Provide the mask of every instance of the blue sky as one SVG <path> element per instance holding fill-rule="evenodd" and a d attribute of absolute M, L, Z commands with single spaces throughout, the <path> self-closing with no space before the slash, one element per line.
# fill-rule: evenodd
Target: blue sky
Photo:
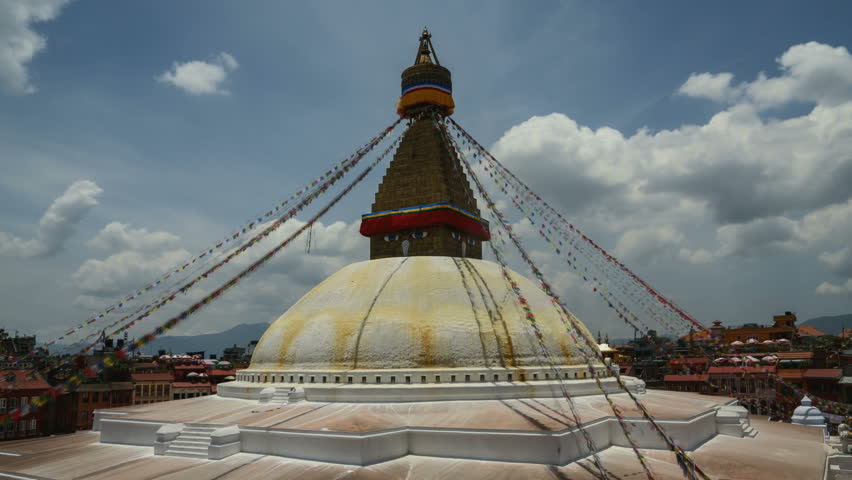
<path fill-rule="evenodd" d="M 731 324 L 768 321 L 772 314 L 792 309 L 804 317 L 852 312 L 852 253 L 844 240 L 852 237 L 852 185 L 850 150 L 852 79 L 848 22 L 852 9 L 847 2 L 549 2 L 164 2 L 0 0 L 0 304 L 0 326 L 50 337 L 105 304 L 225 234 L 256 213 L 281 200 L 393 121 L 400 71 L 412 62 L 420 29 L 429 26 L 441 62 L 453 71 L 456 119 L 534 187 L 652 283 L 707 324 L 717 318 Z M 298 246 L 268 271 L 177 333 L 215 332 L 235 323 L 270 321 L 314 284 L 343 265 L 366 258 L 368 252 L 353 220 L 368 210 L 380 176 L 375 174 L 317 229 L 321 246 L 306 259 Z M 580 317 L 593 329 L 624 335 L 627 329 L 553 261 L 551 273 Z M 193 93 L 160 77 L 191 61 L 204 62 L 224 75 L 212 93 Z M 72 223 L 39 232 L 39 220 L 64 193 Z"/>

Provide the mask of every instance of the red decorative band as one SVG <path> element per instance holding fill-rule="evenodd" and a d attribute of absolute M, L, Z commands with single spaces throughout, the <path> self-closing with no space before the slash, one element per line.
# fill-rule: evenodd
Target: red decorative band
<path fill-rule="evenodd" d="M 432 206 L 422 209 L 418 207 L 362 216 L 362 222 L 360 228 L 360 233 L 365 236 L 408 230 L 438 225 L 447 225 L 464 232 L 484 241 L 490 240 L 490 232 L 487 222 L 457 208 L 450 205 L 440 207 Z"/>

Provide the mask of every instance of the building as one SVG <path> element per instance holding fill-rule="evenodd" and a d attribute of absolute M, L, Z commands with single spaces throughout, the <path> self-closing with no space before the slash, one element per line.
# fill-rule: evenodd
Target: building
<path fill-rule="evenodd" d="M 0 420 L 0 439 L 15 439 L 39 436 L 46 421 L 45 410 L 40 410 L 26 414 L 17 418 L 6 419 L 7 412 L 14 410 L 20 406 L 28 405 L 31 397 L 39 396 L 48 392 L 50 387 L 41 374 L 33 370 L 2 370 L 0 374 Z"/>
<path fill-rule="evenodd" d="M 155 403 L 173 400 L 172 385 L 174 378 L 171 372 L 163 372 L 161 373 L 137 373 L 131 374 L 131 379 L 133 386 L 132 404 L 134 405 Z"/>
<path fill-rule="evenodd" d="M 84 430 L 91 429 L 94 421 L 94 411 L 100 409 L 116 408 L 133 404 L 133 384 L 129 382 L 113 382 L 109 383 L 85 383 L 80 385 L 72 392 L 68 394 L 71 398 L 72 406 L 73 425 L 75 430 Z"/>
<path fill-rule="evenodd" d="M 175 381 L 172 385 L 172 395 L 174 400 L 193 398 L 210 395 L 215 393 L 215 386 L 208 381 L 204 381 Z"/>
<path fill-rule="evenodd" d="M 244 356 L 246 351 L 245 347 L 239 347 L 235 344 L 231 347 L 226 347 L 223 352 L 222 359 L 223 360 L 235 363 L 242 362 Z"/>
<path fill-rule="evenodd" d="M 710 329 L 713 338 L 726 344 L 736 341 L 746 342 L 751 339 L 759 341 L 786 339 L 791 341 L 796 337 L 797 331 L 795 323 L 796 321 L 796 315 L 792 312 L 787 311 L 782 315 L 773 316 L 773 324 L 769 326 L 752 323 L 748 323 L 738 327 L 731 327 L 727 328 L 722 326 L 720 321 L 715 321 Z"/>

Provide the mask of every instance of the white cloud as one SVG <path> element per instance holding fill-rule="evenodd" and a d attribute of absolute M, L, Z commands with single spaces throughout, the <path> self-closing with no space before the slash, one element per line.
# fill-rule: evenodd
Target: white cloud
<path fill-rule="evenodd" d="M 737 86 L 732 85 L 733 73 L 724 73 L 714 74 L 710 73 L 692 74 L 680 88 L 679 93 L 692 97 L 705 98 L 720 102 L 748 101 L 762 108 L 774 107 L 793 101 L 811 102 L 823 105 L 834 105 L 848 101 L 852 92 L 852 56 L 845 47 L 835 47 L 815 42 L 809 42 L 791 47 L 778 59 L 781 75 L 770 77 L 761 72 L 753 82 L 745 82 Z"/>
<path fill-rule="evenodd" d="M 227 79 L 228 74 L 239 66 L 235 58 L 226 52 L 221 52 L 208 62 L 196 60 L 183 63 L 175 62 L 171 69 L 156 77 L 157 81 L 174 86 L 192 95 L 217 94 L 226 95 L 230 93 L 222 86 Z"/>
<path fill-rule="evenodd" d="M 734 224 L 721 226 L 717 231 L 717 238 L 720 244 L 717 256 L 726 257 L 730 256 L 751 257 L 769 253 L 773 253 L 779 250 L 793 250 L 801 247 L 799 235 L 799 227 L 797 222 L 784 217 L 770 217 L 757 219 L 745 224 Z"/>
<path fill-rule="evenodd" d="M 827 266 L 832 272 L 852 278 L 852 248 L 845 246 L 842 248 L 832 252 L 824 252 L 820 254 L 818 258 L 820 262 Z"/>
<path fill-rule="evenodd" d="M 74 182 L 59 198 L 55 199 L 40 220 L 35 236 L 28 239 L 21 238 L 4 232 L 0 232 L 0 254 L 22 257 L 29 257 L 51 255 L 59 251 L 63 246 L 65 242 L 74 232 L 74 228 L 91 209 L 98 204 L 97 197 L 104 191 L 93 182 L 88 180 Z"/>
<path fill-rule="evenodd" d="M 338 222 L 329 224 L 317 223 L 312 228 L 310 253 L 306 253 L 307 231 L 261 269 L 257 270 L 221 300 L 205 309 L 203 324 L 188 323 L 181 332 L 201 333 L 219 331 L 235 322 L 256 323 L 273 319 L 317 284 L 347 264 L 367 259 L 369 250 L 368 240 L 358 233 L 359 222 Z M 133 229 L 124 224 L 112 223 L 95 237 L 110 249 L 128 248 L 102 259 L 94 258 L 86 260 L 71 277 L 78 294 L 73 304 L 88 310 L 98 311 L 183 263 L 192 256 L 189 250 L 175 247 L 176 236 L 167 232 L 148 232 L 145 228 Z M 253 262 L 306 223 L 298 219 L 292 219 L 244 253 L 237 257 L 172 304 L 173 311 L 201 297 Z M 172 249 L 155 251 L 151 246 L 165 239 Z M 191 269 L 181 275 L 170 278 L 169 282 L 184 276 L 192 278 L 203 270 L 190 274 Z M 147 233 L 135 240 L 130 240 L 126 237 L 140 231 Z M 269 223 L 255 227 L 254 233 L 262 231 Z M 149 299 L 163 291 L 159 290 L 142 297 Z M 149 324 L 140 328 L 144 330 L 151 328 Z M 223 257 L 228 251 L 219 251 Z M 214 260 L 203 268 L 209 268 Z"/>
<path fill-rule="evenodd" d="M 112 222 L 104 227 L 97 235 L 88 241 L 87 245 L 97 248 L 116 250 L 157 250 L 174 247 L 179 240 L 179 236 L 166 232 L 149 232 L 146 228 L 132 229 L 129 224 L 118 222 Z"/>
<path fill-rule="evenodd" d="M 833 284 L 828 282 L 824 282 L 819 285 L 816 290 L 816 294 L 827 295 L 835 295 L 852 294 L 852 277 L 844 283 L 840 284 Z"/>
<path fill-rule="evenodd" d="M 684 241 L 684 235 L 669 224 L 657 227 L 648 227 L 628 230 L 621 235 L 613 251 L 617 257 L 632 260 L 640 260 L 644 262 L 652 262 L 664 259 L 671 259 L 673 254 L 677 254 Z"/>
<path fill-rule="evenodd" d="M 683 95 L 699 98 L 705 98 L 720 102 L 735 100 L 741 94 L 741 89 L 732 86 L 731 83 L 734 74 L 728 73 L 713 74 L 704 72 L 699 74 L 693 73 L 679 89 L 677 92 Z"/>
<path fill-rule="evenodd" d="M 654 262 L 668 258 L 696 264 L 792 253 L 809 258 L 844 280 L 839 284 L 826 281 L 817 288 L 820 294 L 847 292 L 852 273 L 852 253 L 847 245 L 852 235 L 852 93 L 852 56 L 847 49 L 811 42 L 791 47 L 779 57 L 780 72 L 775 76 L 759 75 L 755 81 L 735 84 L 732 73 L 695 73 L 678 89 L 681 95 L 706 98 L 731 104 L 704 123 L 655 132 L 642 129 L 629 137 L 608 127 L 591 129 L 560 113 L 532 118 L 508 130 L 493 147 L 494 154 L 577 224 L 589 231 L 618 236 L 613 252 L 633 262 Z M 809 112 L 785 119 L 767 118 L 762 109 L 803 101 L 814 105 Z"/>
<path fill-rule="evenodd" d="M 0 87 L 7 92 L 21 94 L 33 93 L 37 90 L 30 82 L 27 66 L 34 56 L 46 47 L 47 41 L 45 37 L 35 32 L 32 28 L 33 23 L 49 21 L 55 19 L 59 14 L 63 6 L 67 4 L 70 0 L 0 0 Z"/>
<path fill-rule="evenodd" d="M 108 303 L 112 298 L 132 293 L 132 290 L 142 287 L 144 283 L 152 280 L 179 264 L 190 256 L 189 252 L 183 249 L 151 253 L 132 251 L 124 251 L 109 256 L 103 260 L 95 259 L 87 259 L 72 276 L 76 288 L 85 296 L 102 298 Z M 92 308 L 105 307 L 103 303 Z M 78 299 L 77 304 L 83 303 Z"/>

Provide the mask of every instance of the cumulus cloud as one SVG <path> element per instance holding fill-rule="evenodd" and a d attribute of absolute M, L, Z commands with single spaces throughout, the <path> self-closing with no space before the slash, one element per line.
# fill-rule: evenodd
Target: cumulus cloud
<path fill-rule="evenodd" d="M 314 286 L 347 264 L 368 258 L 368 241 L 358 233 L 359 222 L 337 222 L 329 224 L 317 223 L 310 230 L 310 253 L 306 252 L 308 236 L 307 231 L 262 268 L 258 270 L 220 301 L 205 310 L 203 325 L 191 324 L 186 327 L 191 333 L 218 331 L 237 322 L 254 323 L 272 320 Z M 74 303 L 78 307 L 97 311 L 130 293 L 144 284 L 177 267 L 192 257 L 189 250 L 177 247 L 178 237 L 168 232 L 151 232 L 143 228 L 135 229 L 115 221 L 106 227 L 91 241 L 111 250 L 126 249 L 102 258 L 92 258 L 85 261 L 71 277 L 78 293 Z M 252 263 L 305 224 L 302 220 L 291 219 L 284 225 L 191 290 L 187 296 L 181 296 L 172 305 L 172 310 L 186 306 Z M 170 282 L 184 276 L 191 279 L 216 260 L 191 274 L 192 269 L 170 279 Z M 259 232 L 269 224 L 257 226 L 254 231 Z M 229 252 L 222 249 L 220 253 L 223 257 Z"/>
<path fill-rule="evenodd" d="M 822 295 L 839 295 L 848 294 L 852 295 L 852 277 L 844 283 L 839 284 L 835 284 L 828 282 L 824 282 L 819 285 L 816 290 L 816 293 Z"/>
<path fill-rule="evenodd" d="M 132 251 L 124 251 L 111 255 L 104 259 L 87 259 L 72 276 L 75 286 L 84 295 L 104 298 L 121 296 L 143 286 L 149 281 L 178 265 L 190 255 L 188 251 L 181 249 L 177 250 L 151 253 Z"/>
<path fill-rule="evenodd" d="M 70 0 L 1 0 L 0 5 L 0 88 L 10 93 L 23 94 L 36 92 L 36 87 L 31 83 L 27 66 L 34 56 L 46 47 L 47 41 L 45 37 L 35 32 L 31 26 L 35 23 L 49 21 L 55 19 L 59 14 L 61 10 Z"/>
<path fill-rule="evenodd" d="M 681 87 L 678 92 L 691 97 L 705 98 L 720 102 L 734 102 L 743 101 L 750 102 L 762 108 L 774 107 L 793 101 L 811 102 L 826 105 L 834 105 L 848 101 L 852 92 L 852 56 L 844 46 L 834 47 L 816 42 L 809 42 L 791 47 L 777 59 L 781 74 L 772 78 L 761 72 L 754 81 L 733 85 L 733 73 L 693 73 Z"/>
<path fill-rule="evenodd" d="M 229 91 L 223 87 L 229 73 L 237 69 L 239 65 L 233 56 L 225 52 L 221 52 L 207 61 L 196 60 L 183 63 L 175 62 L 171 69 L 156 77 L 157 81 L 174 86 L 192 95 L 198 95 L 213 94 L 228 95 Z"/>
<path fill-rule="evenodd" d="M 824 252 L 820 254 L 818 258 L 820 262 L 827 266 L 830 271 L 847 277 L 852 278 L 852 248 L 846 246 L 838 250 L 830 252 Z"/>
<path fill-rule="evenodd" d="M 846 293 L 852 274 L 852 254 L 847 244 L 852 235 L 852 94 L 852 56 L 846 48 L 811 42 L 790 47 L 778 57 L 779 71 L 773 75 L 763 73 L 751 82 L 736 83 L 732 73 L 693 73 L 677 91 L 681 95 L 712 100 L 728 104 L 705 123 L 656 132 L 643 129 L 629 136 L 606 126 L 593 130 L 560 113 L 534 117 L 508 130 L 492 148 L 493 153 L 584 229 L 616 237 L 613 253 L 633 262 L 652 263 L 667 259 L 699 264 L 731 258 L 741 259 L 792 253 L 808 257 L 842 280 L 827 280 L 816 289 L 821 294 Z M 764 110 L 793 103 L 809 103 L 811 111 L 787 118 L 771 118 Z"/>
<path fill-rule="evenodd" d="M 12 256 L 25 257 L 45 256 L 54 254 L 61 250 L 65 242 L 73 235 L 75 227 L 90 210 L 98 204 L 97 197 L 104 191 L 96 184 L 88 179 L 72 183 L 61 196 L 55 199 L 40 220 L 34 238 L 23 238 L 4 232 L 0 232 L 0 254 Z"/>
<path fill-rule="evenodd" d="M 705 72 L 699 74 L 693 73 L 679 89 L 677 92 L 683 95 L 699 98 L 705 98 L 720 102 L 727 101 L 733 101 L 739 97 L 741 89 L 730 85 L 734 74 L 728 73 L 713 74 Z"/>
<path fill-rule="evenodd" d="M 671 259 L 672 252 L 679 252 L 679 247 L 684 243 L 684 235 L 668 224 L 660 227 L 649 227 L 629 230 L 621 235 L 614 249 L 615 255 L 621 258 L 632 260 L 655 261 L 661 259 Z"/>
<path fill-rule="evenodd" d="M 179 237 L 168 232 L 150 232 L 144 228 L 134 229 L 128 224 L 117 222 L 112 222 L 104 227 L 97 235 L 88 241 L 87 245 L 97 248 L 116 250 L 156 250 L 173 247 L 178 243 Z"/>

